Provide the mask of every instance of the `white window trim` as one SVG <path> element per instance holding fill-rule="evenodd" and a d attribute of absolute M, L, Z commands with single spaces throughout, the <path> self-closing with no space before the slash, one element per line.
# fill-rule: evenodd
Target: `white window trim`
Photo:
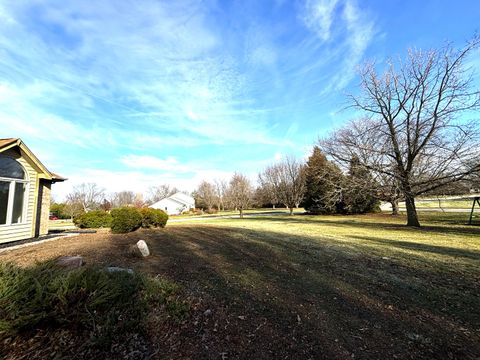
<path fill-rule="evenodd" d="M 28 224 L 27 217 L 27 213 L 29 190 L 29 179 L 19 179 L 0 177 L 0 181 L 5 182 L 9 182 L 9 193 L 7 206 L 6 223 L 4 224 L 0 224 L 0 228 L 3 227 L 19 226 Z M 26 185 L 25 187 L 24 194 L 22 214 L 22 221 L 17 223 L 12 223 L 12 217 L 14 201 L 15 184 L 18 183 L 22 183 Z M 28 177 L 27 173 L 24 168 L 26 177 Z"/>

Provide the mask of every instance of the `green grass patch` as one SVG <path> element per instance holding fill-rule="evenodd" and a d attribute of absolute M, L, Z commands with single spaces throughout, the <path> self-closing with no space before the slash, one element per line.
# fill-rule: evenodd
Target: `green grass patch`
<path fill-rule="evenodd" d="M 219 211 L 214 214 L 210 214 L 204 213 L 200 215 L 193 213 L 186 213 L 179 215 L 172 215 L 172 219 L 181 218 L 200 217 L 205 218 L 222 216 L 239 215 L 239 210 L 225 210 L 223 211 Z M 259 214 L 272 212 L 274 213 L 283 212 L 288 215 L 290 209 L 284 208 L 256 208 L 254 209 L 248 209 L 243 211 L 244 214 Z M 305 212 L 304 208 L 295 208 L 293 212 Z"/>

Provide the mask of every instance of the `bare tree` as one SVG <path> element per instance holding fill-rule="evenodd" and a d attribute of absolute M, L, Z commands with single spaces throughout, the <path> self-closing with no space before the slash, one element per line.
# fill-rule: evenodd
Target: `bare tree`
<path fill-rule="evenodd" d="M 139 192 L 134 194 L 134 198 L 132 203 L 131 205 L 137 208 L 141 208 L 147 205 L 148 205 L 148 203 L 144 201 L 144 198 L 142 193 Z"/>
<path fill-rule="evenodd" d="M 85 212 L 83 207 L 81 203 L 67 196 L 66 202 L 65 211 L 70 217 L 72 219 L 77 216 L 82 214 Z"/>
<path fill-rule="evenodd" d="M 228 187 L 228 183 L 224 180 L 218 179 L 214 180 L 214 181 L 216 197 L 218 210 L 225 210 L 225 198 Z"/>
<path fill-rule="evenodd" d="M 132 191 L 120 191 L 122 192 L 117 192 L 112 194 L 111 197 L 111 203 L 113 208 L 121 207 L 131 205 L 134 203 L 135 199 L 135 193 Z"/>
<path fill-rule="evenodd" d="M 252 185 L 248 178 L 242 174 L 235 173 L 230 180 L 229 185 L 227 192 L 228 199 L 232 206 L 240 212 L 240 218 L 243 218 L 243 211 L 248 208 L 251 204 L 253 199 L 253 194 L 254 190 Z"/>
<path fill-rule="evenodd" d="M 98 208 L 105 198 L 105 190 L 101 188 L 95 183 L 82 183 L 82 184 L 75 186 L 70 194 L 67 195 L 67 202 L 72 209 L 82 208 L 84 212 L 87 212 Z"/>
<path fill-rule="evenodd" d="M 256 194 L 257 202 L 261 205 L 267 204 L 271 204 L 274 210 L 279 201 L 278 195 L 275 189 L 272 183 L 267 180 L 265 174 L 258 174 L 258 180 L 259 186 L 257 189 Z"/>
<path fill-rule="evenodd" d="M 158 186 L 153 186 L 148 189 L 147 194 L 148 200 L 147 202 L 151 204 L 161 200 L 174 194 L 180 191 L 175 187 L 173 187 L 167 184 L 162 184 Z"/>
<path fill-rule="evenodd" d="M 293 213 L 293 209 L 298 208 L 303 198 L 305 191 L 305 168 L 303 164 L 291 157 L 286 157 L 284 160 L 267 168 L 259 177 L 262 186 L 269 186 L 276 195 L 279 202 L 284 204 L 289 210 L 291 216 Z"/>
<path fill-rule="evenodd" d="M 460 50 L 455 50 L 449 45 L 437 50 L 423 51 L 410 49 L 407 59 L 398 63 L 398 70 L 391 61 L 383 75 L 378 74 L 373 64 L 367 64 L 360 71 L 362 90 L 361 96 L 351 96 L 352 106 L 362 110 L 370 116 L 372 124 L 369 130 L 379 137 L 380 148 L 374 150 L 380 153 L 380 163 L 376 164 L 367 159 L 364 165 L 373 170 L 387 174 L 397 180 L 406 203 L 408 226 L 420 226 L 415 205 L 415 197 L 419 195 L 462 179 L 472 173 L 480 170 L 478 166 L 469 166 L 479 155 L 477 119 L 458 118 L 464 113 L 480 107 L 480 92 L 471 89 L 472 76 L 465 67 L 465 58 L 479 45 L 480 39 L 476 37 Z"/>
<path fill-rule="evenodd" d="M 215 186 L 207 181 L 203 180 L 199 185 L 196 191 L 196 194 L 199 200 L 204 203 L 207 208 L 207 210 L 211 210 L 213 206 L 217 202 L 217 198 Z"/>

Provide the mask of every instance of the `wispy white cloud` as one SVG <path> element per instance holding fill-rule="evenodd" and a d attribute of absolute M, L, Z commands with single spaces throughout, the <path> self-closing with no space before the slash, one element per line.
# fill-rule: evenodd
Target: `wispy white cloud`
<path fill-rule="evenodd" d="M 188 170 L 188 168 L 180 165 L 177 159 L 171 156 L 164 159 L 152 156 L 146 155 L 141 156 L 137 155 L 126 155 L 120 161 L 130 168 L 145 169 L 150 169 L 168 171 L 184 172 Z"/>
<path fill-rule="evenodd" d="M 307 0 L 302 14 L 302 18 L 308 28 L 315 32 L 319 38 L 325 41 L 329 40 L 331 37 L 332 25 L 336 16 L 335 11 L 339 0 Z"/>
<path fill-rule="evenodd" d="M 320 41 L 324 42 L 328 40 L 331 44 L 326 44 L 325 50 L 330 61 L 335 60 L 338 64 L 336 70 L 330 72 L 328 82 L 324 89 L 323 93 L 327 93 L 333 90 L 340 90 L 346 87 L 355 75 L 356 67 L 362 60 L 368 47 L 370 46 L 376 34 L 375 24 L 374 20 L 369 12 L 361 8 L 356 0 L 307 0 L 303 12 L 302 19 L 307 27 L 315 33 Z"/>

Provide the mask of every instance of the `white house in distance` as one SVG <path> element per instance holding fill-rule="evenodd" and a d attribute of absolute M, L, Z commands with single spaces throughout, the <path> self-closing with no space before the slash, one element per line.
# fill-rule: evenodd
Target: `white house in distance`
<path fill-rule="evenodd" d="M 151 208 L 160 209 L 164 211 L 169 215 L 178 215 L 185 211 L 195 208 L 195 202 L 194 198 L 186 194 L 179 192 L 174 194 L 155 203 L 150 206 Z"/>

